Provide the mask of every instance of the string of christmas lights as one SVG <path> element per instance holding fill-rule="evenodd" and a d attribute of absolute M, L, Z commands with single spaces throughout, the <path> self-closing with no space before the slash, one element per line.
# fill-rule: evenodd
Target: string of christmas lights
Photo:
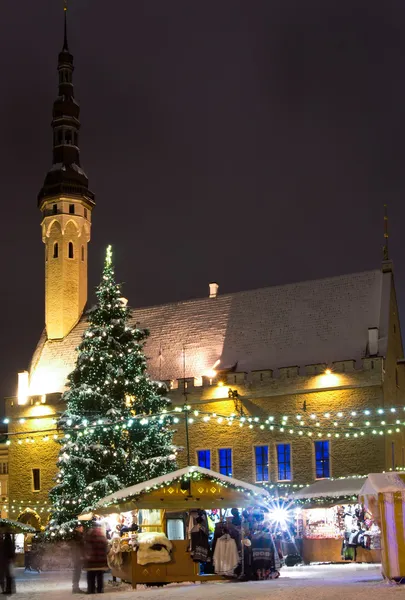
<path fill-rule="evenodd" d="M 19 438 L 15 440 L 18 444 L 24 443 L 21 438 L 25 438 L 26 443 L 35 443 L 36 439 L 42 434 L 41 441 L 68 439 L 72 433 L 78 434 L 80 437 L 105 432 L 110 428 L 117 430 L 130 429 L 135 421 L 140 421 L 140 425 L 147 426 L 157 419 L 160 424 L 175 425 L 181 424 L 187 417 L 188 424 L 199 423 L 215 423 L 219 425 L 246 427 L 250 429 L 257 429 L 293 435 L 313 437 L 358 438 L 369 434 L 374 436 L 386 434 L 390 435 L 400 433 L 405 426 L 405 420 L 395 419 L 395 423 L 383 420 L 377 424 L 367 420 L 363 425 L 356 425 L 352 422 L 333 421 L 323 422 L 313 420 L 308 423 L 298 419 L 296 423 L 289 424 L 289 416 L 283 416 L 278 422 L 271 416 L 264 420 L 257 417 L 236 415 L 234 412 L 230 415 L 194 410 L 188 405 L 153 414 L 134 415 L 128 421 L 122 417 L 118 420 L 100 419 L 92 422 L 88 419 L 83 419 L 80 425 L 72 426 L 72 421 L 67 420 L 64 434 L 54 433 L 59 422 L 54 418 L 55 428 L 51 429 L 8 432 L 6 444 L 10 445 L 13 438 Z"/>

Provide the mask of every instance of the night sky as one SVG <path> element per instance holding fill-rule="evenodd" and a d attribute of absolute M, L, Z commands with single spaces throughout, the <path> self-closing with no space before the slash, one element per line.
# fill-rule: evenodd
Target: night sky
<path fill-rule="evenodd" d="M 405 220 L 405 10 L 403 0 L 179 0 L 69 0 L 69 44 L 75 60 L 75 94 L 81 105 L 81 161 L 96 197 L 90 253 L 89 280 L 90 294 L 99 280 L 105 245 L 114 244 L 117 277 L 125 283 L 124 294 L 135 307 L 208 295 L 208 281 L 218 281 L 221 293 L 380 268 L 384 202 L 388 202 L 390 219 L 390 254 L 394 261 L 400 304 L 405 309 L 405 264 L 401 233 Z M 0 110 L 3 118 L 0 139 L 2 292 L 0 296 L 0 396 L 16 393 L 16 371 L 26 369 L 44 323 L 44 255 L 36 197 L 51 162 L 51 109 L 57 90 L 57 56 L 63 42 L 63 0 L 10 1 L 2 3 L 0 36 L 1 74 Z"/>

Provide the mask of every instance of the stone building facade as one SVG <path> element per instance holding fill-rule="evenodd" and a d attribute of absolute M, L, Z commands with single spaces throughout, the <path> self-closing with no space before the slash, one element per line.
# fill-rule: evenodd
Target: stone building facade
<path fill-rule="evenodd" d="M 175 442 L 183 448 L 178 457 L 179 466 L 198 463 L 244 480 L 273 485 L 303 485 L 322 477 L 338 477 L 405 467 L 404 409 L 402 396 L 405 386 L 403 351 L 392 264 L 385 259 L 380 269 L 324 279 L 222 295 L 214 283 L 205 298 L 134 310 L 133 323 L 151 330 L 146 347 L 149 373 L 153 378 L 166 383 L 174 407 L 178 407 Z M 30 521 L 45 524 L 49 510 L 48 493 L 54 482 L 58 452 L 56 420 L 64 407 L 60 400 L 68 375 L 76 361 L 76 349 L 87 326 L 83 312 L 87 298 L 87 249 L 94 196 L 89 190 L 87 178 L 80 165 L 78 145 L 79 109 L 73 94 L 73 58 L 68 48 L 66 33 L 58 65 L 60 87 L 53 114 L 54 159 L 38 198 L 42 217 L 42 237 L 45 244 L 45 328 L 27 371 L 19 374 L 17 396 L 6 399 L 6 418 L 9 430 L 9 514 L 12 519 L 29 515 Z"/>

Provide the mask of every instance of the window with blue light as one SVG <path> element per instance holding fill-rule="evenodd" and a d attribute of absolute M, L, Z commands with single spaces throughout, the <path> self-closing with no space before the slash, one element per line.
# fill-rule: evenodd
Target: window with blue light
<path fill-rule="evenodd" d="M 255 464 L 256 482 L 263 482 L 269 480 L 268 457 L 268 446 L 255 446 Z"/>
<path fill-rule="evenodd" d="M 328 478 L 330 477 L 330 458 L 329 441 L 315 441 L 315 454 L 316 476 L 317 479 Z"/>
<path fill-rule="evenodd" d="M 219 458 L 219 472 L 224 475 L 228 476 L 232 476 L 232 449 L 228 448 L 223 448 L 218 450 Z"/>
<path fill-rule="evenodd" d="M 209 450 L 198 450 L 197 452 L 198 466 L 208 469 L 211 469 L 211 451 Z"/>
<path fill-rule="evenodd" d="M 291 481 L 291 448 L 290 444 L 277 444 L 277 457 L 278 481 Z"/>

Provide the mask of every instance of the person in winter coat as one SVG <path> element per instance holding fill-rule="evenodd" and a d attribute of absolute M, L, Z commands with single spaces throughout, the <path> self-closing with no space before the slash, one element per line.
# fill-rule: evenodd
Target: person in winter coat
<path fill-rule="evenodd" d="M 83 566 L 84 542 L 83 526 L 80 525 L 75 529 L 72 541 L 72 558 L 73 566 L 72 589 L 72 593 L 82 593 L 79 586 L 81 574 Z"/>
<path fill-rule="evenodd" d="M 104 572 L 108 570 L 107 557 L 107 542 L 105 532 L 96 521 L 93 521 L 91 526 L 86 535 L 84 548 L 85 552 L 84 567 L 87 572 L 87 576 L 88 594 L 103 593 L 104 589 L 103 580 Z"/>
<path fill-rule="evenodd" d="M 4 536 L 2 551 L 1 561 L 4 565 L 5 579 L 5 589 L 4 594 L 10 595 L 16 591 L 15 588 L 14 570 L 15 550 L 14 541 L 10 533 L 6 533 Z"/>

